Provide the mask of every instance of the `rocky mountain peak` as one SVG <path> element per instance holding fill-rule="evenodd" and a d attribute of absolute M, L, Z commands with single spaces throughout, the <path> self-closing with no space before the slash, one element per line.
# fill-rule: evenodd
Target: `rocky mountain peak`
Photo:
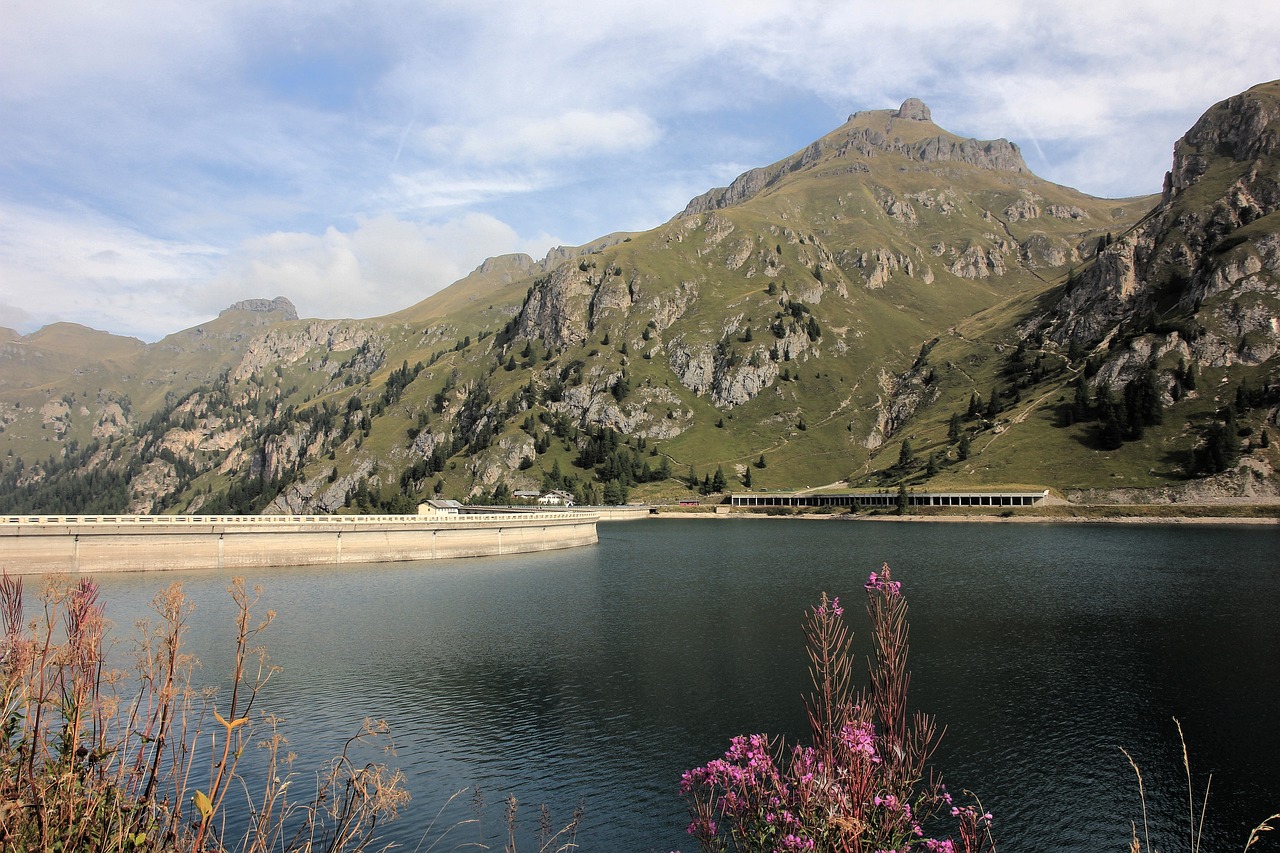
<path fill-rule="evenodd" d="M 930 110 L 922 101 L 916 98 L 908 98 L 903 103 L 894 116 L 899 119 L 928 122 L 932 121 Z"/>
<path fill-rule="evenodd" d="M 1229 158 L 1236 161 L 1249 161 L 1280 152 L 1280 80 L 1259 85 L 1219 103 L 1205 113 L 1183 137 L 1175 143 L 1173 167 L 1166 177 L 1165 202 L 1169 201 L 1203 176 L 1214 158 Z"/>
<path fill-rule="evenodd" d="M 842 167 L 845 173 L 869 172 L 871 159 L 882 154 L 896 155 L 919 163 L 956 162 L 987 169 L 1025 173 L 1029 172 L 1017 145 L 1005 139 L 987 140 L 967 139 L 945 132 L 933 125 L 929 108 L 919 99 L 907 98 L 898 110 L 859 111 L 850 115 L 845 125 L 789 157 L 770 166 L 748 170 L 726 187 L 714 188 L 691 200 L 679 216 L 689 216 L 726 208 L 742 203 L 798 172 L 821 166 L 836 158 L 847 158 Z M 905 120 L 913 125 L 894 124 Z"/>
<path fill-rule="evenodd" d="M 262 313 L 283 312 L 285 320 L 298 320 L 297 310 L 290 300 L 282 296 L 272 299 L 258 298 L 238 301 L 220 313 L 219 317 L 230 312 L 245 312 Z"/>
<path fill-rule="evenodd" d="M 525 276 L 533 274 L 537 268 L 537 263 L 528 255 L 524 253 L 512 253 L 488 258 L 481 263 L 474 272 L 478 274 L 503 276 L 508 281 L 520 276 Z"/>

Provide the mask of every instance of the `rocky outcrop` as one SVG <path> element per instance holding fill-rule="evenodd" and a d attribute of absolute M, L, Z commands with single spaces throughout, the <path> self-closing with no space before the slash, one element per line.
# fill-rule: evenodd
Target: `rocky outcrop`
<path fill-rule="evenodd" d="M 963 250 L 947 268 L 955 276 L 968 279 L 983 279 L 1005 275 L 1007 271 L 1004 260 L 1012 248 L 1006 241 L 996 241 L 994 245 L 986 246 L 979 244 L 971 244 Z"/>
<path fill-rule="evenodd" d="M 533 260 L 529 255 L 522 253 L 513 253 L 488 258 L 476 268 L 475 274 L 495 277 L 499 280 L 508 282 L 534 275 L 541 270 L 542 266 Z"/>
<path fill-rule="evenodd" d="M 52 429 L 55 437 L 61 437 L 71 427 L 71 411 L 69 405 L 63 399 L 52 399 L 43 404 L 40 410 L 41 427 Z"/>
<path fill-rule="evenodd" d="M 473 497 L 491 489 L 501 481 L 509 481 L 525 458 L 532 458 L 536 456 L 533 439 L 522 433 L 518 435 L 505 436 L 485 452 L 472 458 L 468 466 L 474 478 L 470 493 Z"/>
<path fill-rule="evenodd" d="M 144 465 L 138 475 L 133 478 L 129 485 L 130 496 L 127 511 L 132 514 L 150 514 L 155 511 L 160 500 L 170 495 L 180 486 L 181 480 L 173 464 L 163 460 L 157 459 Z"/>
<path fill-rule="evenodd" d="M 1079 254 L 1075 249 L 1064 241 L 1054 239 L 1042 233 L 1035 233 L 1021 242 L 1018 247 L 1018 256 L 1023 264 L 1032 269 L 1058 268 L 1079 260 Z"/>
<path fill-rule="evenodd" d="M 881 248 L 859 252 L 850 256 L 844 256 L 852 266 L 862 273 L 866 280 L 865 286 L 870 289 L 882 288 L 892 277 L 900 271 L 913 278 L 918 278 L 927 284 L 932 282 L 934 278 L 933 273 L 927 264 L 918 264 L 910 255 Z"/>
<path fill-rule="evenodd" d="M 291 321 L 299 318 L 295 307 L 289 299 L 281 296 L 273 299 L 260 298 L 243 300 L 235 303 L 228 308 L 221 312 L 219 316 L 225 315 L 231 312 L 247 312 L 264 314 L 273 313 L 280 313 L 279 321 Z"/>
<path fill-rule="evenodd" d="M 915 226 L 918 222 L 918 217 L 915 210 L 909 202 L 898 198 L 891 193 L 882 192 L 879 199 L 882 209 L 892 219 L 904 225 Z"/>
<path fill-rule="evenodd" d="M 933 402 L 939 395 L 938 389 L 927 381 L 928 371 L 922 363 L 904 373 L 896 375 L 882 369 L 877 376 L 880 393 L 872 411 L 873 423 L 863 442 L 869 450 L 875 450 L 884 445 L 920 408 Z"/>
<path fill-rule="evenodd" d="M 1041 215 L 1041 209 L 1032 198 L 1023 197 L 1010 204 L 1004 211 L 1004 216 L 1011 221 L 1015 221 L 1035 219 Z"/>
<path fill-rule="evenodd" d="M 566 390 L 562 401 L 549 406 L 554 412 L 567 412 L 578 422 L 611 428 L 624 435 L 640 437 L 650 440 L 664 440 L 676 437 L 693 425 L 693 412 L 685 407 L 679 396 L 664 386 L 646 384 L 632 390 L 625 400 L 618 402 L 607 392 L 607 387 L 614 377 L 608 377 L 603 381 L 590 386 L 580 386 Z"/>
<path fill-rule="evenodd" d="M 1029 171 L 1016 144 L 1004 139 L 985 141 L 955 137 L 945 133 L 912 142 L 905 142 L 897 136 L 892 138 L 874 127 L 861 127 L 848 132 L 846 138 L 836 151 L 838 157 L 855 153 L 867 157 L 881 153 L 896 154 L 920 163 L 955 162 L 986 169 L 1025 173 Z"/>
<path fill-rule="evenodd" d="M 1258 364 L 1280 351 L 1280 162 L 1280 82 L 1261 85 L 1212 107 L 1175 146 L 1175 156 L 1160 205 L 1136 228 L 1100 251 L 1094 263 L 1070 282 L 1054 309 L 1034 319 L 1055 343 L 1092 346 L 1124 331 L 1141 333 L 1161 311 L 1168 315 L 1170 298 L 1176 299 L 1176 314 L 1194 317 L 1195 340 L 1189 342 L 1191 357 L 1205 365 Z"/>
<path fill-rule="evenodd" d="M 270 329 L 251 342 L 244 355 L 230 374 L 235 381 L 244 381 L 255 374 L 271 369 L 291 365 L 313 356 L 321 358 L 325 366 L 332 366 L 331 375 L 339 370 L 339 362 L 329 360 L 329 353 L 354 352 L 346 367 L 354 372 L 368 374 L 381 367 L 385 360 L 386 338 L 365 325 L 341 321 L 310 321 L 301 326 Z"/>
<path fill-rule="evenodd" d="M 907 199 L 914 202 L 920 207 L 927 210 L 934 211 L 942 215 L 949 216 L 957 211 L 959 198 L 954 188 L 949 187 L 944 189 L 923 191 L 906 195 Z"/>
<path fill-rule="evenodd" d="M 92 432 L 93 438 L 111 438 L 121 434 L 129 428 L 128 418 L 122 407 L 117 402 L 109 401 L 102 408 Z"/>
<path fill-rule="evenodd" d="M 596 253 L 630 239 L 630 234 L 623 232 L 616 232 L 604 236 L 585 244 L 575 247 L 558 246 L 551 248 L 539 265 L 543 271 L 549 271 L 567 262 L 576 260 L 588 255 Z"/>
<path fill-rule="evenodd" d="M 682 335 L 668 345 L 669 365 L 682 384 L 698 395 L 707 395 L 716 407 L 729 408 L 748 402 L 774 382 L 780 373 L 779 360 L 799 359 L 812 345 L 804 332 L 792 330 L 774 343 L 772 353 L 763 345 L 755 345 L 747 355 L 721 345 L 688 343 Z"/>
<path fill-rule="evenodd" d="M 661 332 L 667 329 L 684 316 L 697 302 L 699 290 L 695 281 L 681 281 L 676 288 L 653 296 L 643 304 L 646 313 L 654 323 L 657 330 Z"/>
<path fill-rule="evenodd" d="M 920 100 L 916 98 L 907 98 L 895 113 L 895 117 L 905 120 L 931 122 L 931 112 L 927 106 Z"/>
<path fill-rule="evenodd" d="M 563 264 L 539 281 L 528 296 L 516 322 L 516 336 L 544 340 L 549 344 L 561 348 L 585 343 L 591 331 L 592 304 L 596 290 L 595 268 L 587 265 Z"/>
<path fill-rule="evenodd" d="M 1197 506 L 1211 505 L 1274 504 L 1280 501 L 1280 482 L 1275 478 L 1273 470 L 1264 461 L 1245 458 L 1236 470 L 1195 480 L 1185 484 L 1156 488 L 1066 490 L 1063 495 L 1071 502 L 1094 505 L 1105 504 L 1185 504 Z"/>
<path fill-rule="evenodd" d="M 374 466 L 371 460 L 361 460 L 354 471 L 344 476 L 332 480 L 322 475 L 291 482 L 262 511 L 263 515 L 320 514 L 333 513 L 345 506 L 348 495 L 355 491 L 362 480 L 367 480 Z"/>
<path fill-rule="evenodd" d="M 1124 347 L 1118 347 L 1102 365 L 1089 383 L 1089 387 L 1095 390 L 1100 387 L 1122 388 L 1141 375 L 1151 365 L 1157 363 L 1166 356 L 1172 356 L 1171 361 L 1190 361 L 1192 357 L 1191 349 L 1177 332 L 1164 335 L 1148 334 L 1129 341 Z M 1165 370 L 1157 377 L 1157 388 L 1162 392 L 1162 405 L 1171 405 L 1174 401 L 1171 392 L 1175 379 L 1172 370 Z"/>
<path fill-rule="evenodd" d="M 1164 202 L 1168 203 L 1199 180 L 1208 170 L 1214 158 L 1226 157 L 1236 161 L 1249 161 L 1277 154 L 1280 146 L 1280 103 L 1275 96 L 1276 84 L 1269 83 L 1260 85 L 1220 103 L 1210 110 L 1175 144 L 1173 166 L 1166 178 Z"/>
<path fill-rule="evenodd" d="M 838 133 L 812 143 L 804 150 L 770 166 L 745 171 L 727 187 L 715 188 L 691 200 L 679 217 L 692 216 L 737 205 L 757 195 L 792 174 L 809 168 L 825 160 L 856 154 L 866 157 L 882 153 L 895 154 L 920 163 L 957 162 L 981 168 L 1024 173 L 1029 171 L 1017 145 L 1004 139 L 985 141 L 957 137 L 941 131 L 936 135 L 908 142 L 893 133 L 892 121 L 907 121 L 931 124 L 931 114 L 927 106 L 916 98 L 906 99 L 899 110 L 852 114 L 843 137 Z M 887 128 L 865 126 L 867 117 L 879 115 L 888 119 Z M 865 167 L 851 171 L 866 171 Z"/>

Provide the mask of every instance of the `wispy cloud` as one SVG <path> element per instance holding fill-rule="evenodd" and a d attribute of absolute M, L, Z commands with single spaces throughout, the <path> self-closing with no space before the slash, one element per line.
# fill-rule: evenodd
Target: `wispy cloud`
<path fill-rule="evenodd" d="M 649 148 L 661 137 L 659 127 L 653 119 L 636 109 L 593 111 L 574 109 L 551 117 L 536 116 L 520 118 L 506 117 L 500 120 L 462 126 L 438 126 L 425 131 L 420 136 L 421 144 L 436 156 L 483 163 L 534 163 L 613 154 Z"/>

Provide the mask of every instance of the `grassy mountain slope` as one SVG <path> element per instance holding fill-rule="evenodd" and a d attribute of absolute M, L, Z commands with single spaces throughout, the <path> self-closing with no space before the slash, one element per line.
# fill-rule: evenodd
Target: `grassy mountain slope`
<path fill-rule="evenodd" d="M 511 490 L 555 486 L 589 500 L 668 499 L 719 474 L 731 490 L 904 483 L 945 487 L 1018 483 L 1080 489 L 1195 487 L 1274 489 L 1272 449 L 1258 446 L 1276 414 L 1276 246 L 1275 83 L 1212 109 L 1183 141 L 1164 196 L 1105 201 L 1043 181 L 1028 171 L 1015 144 L 961 139 L 934 125 L 924 104 L 861 113 L 803 150 L 694 199 L 680 215 L 650 232 L 615 235 L 535 261 L 520 254 L 493 259 L 444 291 L 391 316 L 360 321 L 299 320 L 270 310 L 236 311 L 152 346 L 29 379 L 23 389 L 0 388 L 0 407 L 13 409 L 0 446 L 14 453 L 0 465 L 0 505 L 77 509 L 92 476 L 111 480 L 98 504 L 141 511 L 405 509 L 427 495 L 506 500 Z M 69 394 L 82 405 L 51 430 L 47 406 Z M 120 395 L 135 403 L 120 415 L 107 410 Z"/>

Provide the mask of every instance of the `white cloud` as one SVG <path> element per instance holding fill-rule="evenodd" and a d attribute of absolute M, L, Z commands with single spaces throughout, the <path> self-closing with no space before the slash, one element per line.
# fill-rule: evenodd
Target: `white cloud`
<path fill-rule="evenodd" d="M 221 250 L 211 245 L 158 239 L 88 214 L 56 215 L 28 208 L 0 206 L 0 302 L 16 306 L 27 315 L 21 329 L 29 332 L 33 325 L 63 320 L 118 333 L 153 337 L 180 328 L 173 323 L 193 324 L 208 317 L 194 317 L 187 303 L 194 285 L 209 278 L 221 262 Z"/>
<path fill-rule="evenodd" d="M 349 233 L 330 227 L 323 234 L 277 233 L 249 239 L 232 254 L 227 269 L 211 287 L 225 304 L 242 298 L 286 295 L 303 315 L 324 317 L 377 316 L 406 308 L 468 274 L 489 255 L 520 251 L 541 255 L 555 242 L 549 237 L 523 240 L 511 227 L 490 215 L 471 213 L 440 224 L 423 225 L 384 215 L 364 221 Z"/>
<path fill-rule="evenodd" d="M 149 340 L 204 322 L 234 302 L 247 298 L 287 296 L 303 315 L 329 318 L 378 316 L 408 307 L 469 273 L 491 254 L 524 251 L 539 257 L 559 241 L 547 235 L 523 239 L 510 226 L 489 215 L 471 213 L 434 225 L 416 224 L 388 214 L 364 220 L 348 232 L 331 226 L 322 233 L 278 232 L 249 238 L 229 253 L 213 246 L 160 240 L 89 218 L 52 218 L 33 211 L 0 207 L 0 323 L 27 332 L 51 322 L 68 321 Z M 29 310 L 32 296 L 38 296 L 39 310 Z"/>
<path fill-rule="evenodd" d="M 25 333 L 32 331 L 36 328 L 35 319 L 30 313 L 20 307 L 0 302 L 0 327 L 12 329 Z"/>

